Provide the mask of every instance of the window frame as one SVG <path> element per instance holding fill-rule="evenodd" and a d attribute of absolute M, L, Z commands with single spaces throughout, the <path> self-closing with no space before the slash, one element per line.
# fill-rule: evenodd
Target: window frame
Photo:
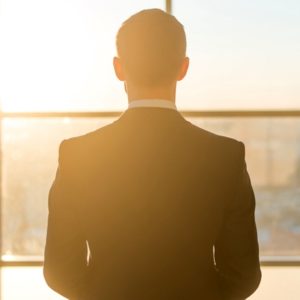
<path fill-rule="evenodd" d="M 258 117 L 256 118 L 265 117 L 269 118 L 276 117 L 287 117 L 291 118 L 296 117 L 300 117 L 300 110 L 208 110 L 204 111 L 195 110 L 191 111 L 181 111 L 182 115 L 186 117 L 202 117 L 206 118 L 213 117 L 227 117 L 231 118 L 238 117 Z M 0 112 L 0 159 L 2 159 L 2 128 L 3 120 L 9 118 L 107 118 L 118 117 L 122 113 L 117 111 L 95 112 L 82 111 L 80 112 L 67 112 Z M 261 266 L 269 266 L 276 267 L 280 266 L 285 267 L 300 267 L 300 252 L 298 256 L 261 256 Z M 2 244 L 0 241 L 0 267 L 26 267 L 43 266 L 43 261 L 41 256 L 34 259 L 28 257 L 16 258 L 12 260 L 4 260 L 2 254 Z M 0 168 L 0 217 L 2 214 L 2 168 Z M 165 11 L 172 14 L 172 0 L 165 0 Z M 2 230 L 2 221 L 0 221 L 0 240 L 1 242 L 3 237 Z"/>

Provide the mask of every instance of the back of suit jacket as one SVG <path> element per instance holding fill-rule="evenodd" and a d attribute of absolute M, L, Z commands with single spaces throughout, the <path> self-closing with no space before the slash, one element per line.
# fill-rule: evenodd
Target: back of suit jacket
<path fill-rule="evenodd" d="M 127 110 L 115 123 L 83 136 L 64 141 L 60 148 L 59 168 L 49 196 L 49 217 L 44 272 L 48 284 L 61 294 L 71 299 L 144 300 L 244 299 L 254 292 L 259 283 L 261 275 L 259 266 L 257 236 L 254 217 L 255 201 L 244 158 L 244 145 L 232 139 L 215 135 L 197 127 L 186 121 L 177 111 L 163 108 L 136 108 Z"/>

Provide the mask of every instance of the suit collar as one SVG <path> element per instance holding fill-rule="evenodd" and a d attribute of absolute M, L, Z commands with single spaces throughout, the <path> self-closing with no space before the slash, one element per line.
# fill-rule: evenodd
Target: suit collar
<path fill-rule="evenodd" d="M 135 122 L 154 125 L 157 122 L 171 122 L 183 121 L 184 119 L 180 112 L 178 110 L 162 108 L 163 107 L 139 107 L 137 108 L 129 108 L 122 113 L 122 114 L 117 121 L 129 121 L 133 123 Z"/>

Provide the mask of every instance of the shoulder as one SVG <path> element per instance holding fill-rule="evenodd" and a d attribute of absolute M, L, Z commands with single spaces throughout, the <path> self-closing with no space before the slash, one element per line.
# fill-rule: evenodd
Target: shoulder
<path fill-rule="evenodd" d="M 189 123 L 190 130 L 192 134 L 198 141 L 200 147 L 204 147 L 213 154 L 215 154 L 224 157 L 230 157 L 235 158 L 239 157 L 243 159 L 245 154 L 245 146 L 243 142 L 237 139 L 212 132 L 199 127 L 191 123 Z"/>
<path fill-rule="evenodd" d="M 96 143 L 99 147 L 99 143 L 114 127 L 114 122 L 105 126 L 89 132 L 85 134 L 65 139 L 60 143 L 59 148 L 59 160 L 71 160 L 78 159 L 79 157 L 88 155 L 95 147 Z"/>

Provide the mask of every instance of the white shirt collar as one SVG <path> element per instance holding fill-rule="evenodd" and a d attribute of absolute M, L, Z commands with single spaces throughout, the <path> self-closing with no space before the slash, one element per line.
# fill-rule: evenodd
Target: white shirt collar
<path fill-rule="evenodd" d="M 170 109 L 177 110 L 175 103 L 169 100 L 161 99 L 142 99 L 138 100 L 134 100 L 130 102 L 129 103 L 128 107 L 129 109 L 142 107 L 146 107 L 165 108 Z"/>

